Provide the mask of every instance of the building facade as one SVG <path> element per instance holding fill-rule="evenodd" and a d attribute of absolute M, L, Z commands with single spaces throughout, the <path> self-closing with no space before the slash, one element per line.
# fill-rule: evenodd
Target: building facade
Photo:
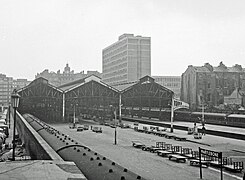
<path fill-rule="evenodd" d="M 40 77 L 42 77 L 48 80 L 49 83 L 55 86 L 60 86 L 67 83 L 80 79 L 84 78 L 93 74 L 99 77 L 101 77 L 101 73 L 97 71 L 87 71 L 87 74 L 84 73 L 84 71 L 82 71 L 79 73 L 74 73 L 74 70 L 71 70 L 71 69 L 67 63 L 62 74 L 59 69 L 57 72 L 58 73 L 53 72 L 49 72 L 48 68 L 47 70 L 46 68 L 43 72 L 39 73 L 35 76 L 36 79 Z"/>
<path fill-rule="evenodd" d="M 181 77 L 179 76 L 152 76 L 155 80 L 155 82 L 165 87 L 166 87 L 174 92 L 174 97 L 178 99 L 180 99 L 181 85 Z"/>
<path fill-rule="evenodd" d="M 203 105 L 211 107 L 215 106 L 216 107 L 223 104 L 227 103 L 227 97 L 231 96 L 233 92 L 237 90 L 244 93 L 245 87 L 245 70 L 242 66 L 237 64 L 232 67 L 226 67 L 221 61 L 218 67 L 214 67 L 208 63 L 203 66 L 194 66 L 190 65 L 187 69 L 182 75 L 181 80 L 182 81 L 181 86 L 181 100 L 190 104 L 191 109 L 199 109 Z M 241 106 L 244 106 L 244 102 L 241 100 Z"/>
<path fill-rule="evenodd" d="M 134 36 L 133 34 L 124 34 L 119 37 L 118 41 L 107 47 L 102 51 L 102 81 L 112 86 L 114 85 L 123 84 L 130 82 L 134 82 L 147 75 L 151 75 L 151 37 Z"/>
<path fill-rule="evenodd" d="M 29 81 L 26 79 L 15 79 L 17 80 L 13 80 L 13 89 L 19 89 L 24 87 L 28 85 L 31 81 Z"/>
<path fill-rule="evenodd" d="M 8 77 L 4 74 L 0 74 L 0 106 L 3 107 L 8 107 L 11 102 L 11 95 L 14 89 L 19 89 L 26 86 L 31 82 L 26 79 L 13 79 L 13 77 Z"/>
<path fill-rule="evenodd" d="M 13 78 L 11 77 L 7 77 L 6 75 L 2 74 L 0 74 L 0 105 L 3 107 L 8 107 L 11 101 L 11 94 L 13 90 Z"/>

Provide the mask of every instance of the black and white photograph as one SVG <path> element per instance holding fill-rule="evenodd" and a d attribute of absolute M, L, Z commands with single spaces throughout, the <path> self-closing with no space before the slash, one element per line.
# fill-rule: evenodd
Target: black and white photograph
<path fill-rule="evenodd" d="M 245 180 L 245 9 L 245 1 L 240 0 L 32 0 L 0 0 L 0 180 Z"/>

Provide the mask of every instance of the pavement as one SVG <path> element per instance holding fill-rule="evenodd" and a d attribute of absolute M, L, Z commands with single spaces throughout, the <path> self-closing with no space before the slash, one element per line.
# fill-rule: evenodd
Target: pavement
<path fill-rule="evenodd" d="M 86 180 L 85 176 L 84 176 L 73 162 L 58 161 L 40 160 L 29 160 L 25 161 L 15 161 L 1 162 L 0 165 L 0 179 L 3 180 L 57 180 L 65 180 L 69 179 L 78 180 Z"/>
<path fill-rule="evenodd" d="M 199 179 L 199 168 L 190 166 L 189 162 L 185 163 L 178 163 L 167 160 L 169 159 L 160 157 L 155 154 L 144 151 L 132 147 L 132 141 L 139 141 L 147 145 L 154 145 L 158 141 L 164 141 L 164 142 L 191 148 L 198 151 L 198 147 L 205 149 L 222 152 L 224 156 L 232 157 L 234 160 L 241 161 L 245 161 L 245 153 L 238 151 L 242 151 L 245 149 L 245 145 L 244 141 L 234 139 L 218 137 L 219 136 L 206 135 L 201 139 L 196 140 L 192 135 L 188 135 L 186 131 L 176 130 L 170 134 L 178 136 L 185 137 L 189 140 L 187 141 L 177 141 L 172 139 L 168 139 L 150 134 L 140 133 L 130 129 L 125 129 L 117 128 L 117 145 L 114 145 L 114 135 L 115 129 L 107 126 L 101 126 L 103 130 L 103 133 L 94 133 L 90 130 L 81 132 L 77 132 L 76 129 L 69 129 L 68 125 L 63 124 L 57 125 L 56 123 L 53 127 L 70 136 L 83 145 L 90 147 L 94 151 L 114 161 L 122 166 L 147 179 L 152 180 L 160 180 L 164 179 L 169 180 L 194 180 Z M 220 170 L 210 167 L 203 169 L 203 179 L 215 180 L 220 178 Z M 228 180 L 235 179 L 242 179 L 242 173 L 234 173 L 226 171 L 224 174 L 224 179 Z M 91 123 L 91 121 L 84 121 L 83 124 Z M 145 126 L 144 124 L 140 124 L 140 126 Z M 170 133 L 168 128 L 167 133 Z"/>

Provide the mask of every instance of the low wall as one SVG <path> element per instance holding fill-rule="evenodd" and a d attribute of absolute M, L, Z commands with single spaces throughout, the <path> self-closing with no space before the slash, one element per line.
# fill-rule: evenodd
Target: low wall
<path fill-rule="evenodd" d="M 25 147 L 28 155 L 30 155 L 32 160 L 63 160 L 43 139 L 29 124 L 17 111 L 16 118 L 16 128 L 21 139 L 24 144 L 25 142 Z"/>

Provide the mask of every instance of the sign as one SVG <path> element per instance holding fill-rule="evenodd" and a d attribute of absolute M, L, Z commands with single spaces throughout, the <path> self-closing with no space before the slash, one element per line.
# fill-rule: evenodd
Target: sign
<path fill-rule="evenodd" d="M 221 158 L 221 152 L 217 152 L 205 149 L 200 148 L 201 154 L 206 155 L 212 157 Z"/>
<path fill-rule="evenodd" d="M 200 179 L 202 179 L 202 163 L 201 156 L 204 155 L 206 156 L 218 158 L 218 162 L 221 162 L 220 164 L 221 180 L 223 180 L 223 174 L 222 165 L 223 167 L 222 163 L 223 163 L 222 160 L 223 160 L 222 157 L 222 152 L 218 152 L 205 149 L 203 149 L 199 147 L 199 156 L 200 172 Z"/>

